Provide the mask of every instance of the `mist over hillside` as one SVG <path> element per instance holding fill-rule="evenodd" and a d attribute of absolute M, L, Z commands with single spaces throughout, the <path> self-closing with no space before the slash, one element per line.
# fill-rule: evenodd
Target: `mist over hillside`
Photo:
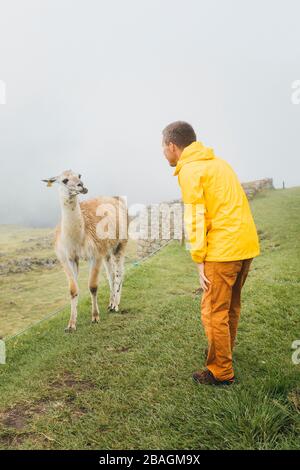
<path fill-rule="evenodd" d="M 196 130 L 198 139 L 215 150 L 216 155 L 228 160 L 242 182 L 273 176 L 275 188 L 280 188 L 284 179 L 287 187 L 300 186 L 299 131 L 300 106 L 291 100 L 294 85 L 299 77 L 299 55 L 296 45 L 300 41 L 299 19 L 300 5 L 296 0 L 281 2 L 266 1 L 239 2 L 235 0 L 206 2 L 197 0 L 189 0 L 187 9 L 180 0 L 90 2 L 47 0 L 13 0 L 1 5 L 0 28 L 0 80 L 6 84 L 6 102 L 0 105 L 0 156 L 1 164 L 0 207 L 0 223 L 15 223 L 34 226 L 53 226 L 59 218 L 59 205 L 55 188 L 46 188 L 40 181 L 70 168 L 81 173 L 89 191 L 88 198 L 100 195 L 127 195 L 129 204 L 157 202 L 179 198 L 177 180 L 162 154 L 161 131 L 169 122 L 180 119 L 190 122 Z"/>

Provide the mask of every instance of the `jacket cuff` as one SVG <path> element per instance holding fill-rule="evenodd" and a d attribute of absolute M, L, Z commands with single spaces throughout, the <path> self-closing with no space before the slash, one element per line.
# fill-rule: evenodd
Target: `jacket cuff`
<path fill-rule="evenodd" d="M 205 255 L 201 255 L 196 252 L 190 252 L 192 260 L 197 263 L 203 263 L 205 259 Z"/>

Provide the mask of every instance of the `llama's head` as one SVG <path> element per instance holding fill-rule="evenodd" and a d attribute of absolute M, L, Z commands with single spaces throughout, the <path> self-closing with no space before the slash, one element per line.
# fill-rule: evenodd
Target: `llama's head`
<path fill-rule="evenodd" d="M 47 186 L 51 186 L 53 183 L 57 183 L 60 185 L 60 189 L 64 195 L 68 197 L 70 196 L 74 196 L 78 194 L 85 194 L 89 191 L 84 185 L 81 179 L 81 174 L 75 173 L 71 170 L 66 170 L 58 176 L 41 180 L 47 183 Z"/>

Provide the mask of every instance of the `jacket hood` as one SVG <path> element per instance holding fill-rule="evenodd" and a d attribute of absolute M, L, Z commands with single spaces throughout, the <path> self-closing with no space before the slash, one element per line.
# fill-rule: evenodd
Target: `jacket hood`
<path fill-rule="evenodd" d="M 201 142 L 195 141 L 188 146 L 184 148 L 184 149 L 178 161 L 175 169 L 174 176 L 178 175 L 183 165 L 194 161 L 203 160 L 210 160 L 215 158 L 214 149 L 204 146 Z"/>

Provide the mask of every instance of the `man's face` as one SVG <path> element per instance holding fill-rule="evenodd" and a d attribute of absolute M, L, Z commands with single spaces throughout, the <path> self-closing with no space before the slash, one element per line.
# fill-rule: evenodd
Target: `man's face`
<path fill-rule="evenodd" d="M 171 142 L 168 144 L 166 144 L 163 140 L 162 144 L 163 150 L 164 155 L 168 161 L 170 166 L 173 167 L 174 167 L 178 164 L 177 163 L 179 157 L 177 149 L 177 147 Z"/>

